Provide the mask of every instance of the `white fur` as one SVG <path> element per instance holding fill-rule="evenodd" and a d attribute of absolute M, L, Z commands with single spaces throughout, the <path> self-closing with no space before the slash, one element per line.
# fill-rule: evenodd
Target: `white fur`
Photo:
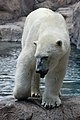
<path fill-rule="evenodd" d="M 68 60 L 70 49 L 70 43 L 69 36 L 64 18 L 58 13 L 56 13 L 48 9 L 44 8 L 40 8 L 30 13 L 26 19 L 25 23 L 24 28 L 22 39 L 22 50 L 19 56 L 17 63 L 16 74 L 15 83 L 14 94 L 15 98 L 19 99 L 23 99 L 28 97 L 34 94 L 37 95 L 39 95 L 39 82 L 40 78 L 38 74 L 35 73 L 35 61 L 36 61 L 35 57 L 38 55 L 46 55 L 51 56 L 49 68 L 49 70 L 45 78 L 45 90 L 43 94 L 42 100 L 42 104 L 46 107 L 48 105 L 50 106 L 51 104 L 54 108 L 55 105 L 59 106 L 61 103 L 61 101 L 59 97 L 60 87 L 61 89 L 62 82 L 64 78 L 66 70 L 66 67 Z M 63 41 L 62 42 L 62 46 L 60 47 L 56 45 L 56 42 L 59 40 Z M 34 40 L 37 44 L 37 47 L 33 44 Z M 32 88 L 31 85 L 31 80 L 34 79 L 33 81 Z"/>

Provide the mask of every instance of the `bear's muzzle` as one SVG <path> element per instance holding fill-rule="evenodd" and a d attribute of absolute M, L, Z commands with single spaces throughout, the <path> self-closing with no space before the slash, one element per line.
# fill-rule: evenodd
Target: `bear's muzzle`
<path fill-rule="evenodd" d="M 45 58 L 37 58 L 36 61 L 36 73 L 39 73 L 41 78 L 44 78 L 48 71 L 48 66 L 47 62 Z"/>

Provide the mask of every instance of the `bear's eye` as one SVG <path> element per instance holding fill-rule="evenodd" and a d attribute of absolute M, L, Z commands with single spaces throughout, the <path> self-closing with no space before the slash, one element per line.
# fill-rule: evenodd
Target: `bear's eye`
<path fill-rule="evenodd" d="M 62 41 L 60 40 L 56 42 L 57 45 L 61 47 L 62 45 Z"/>
<path fill-rule="evenodd" d="M 34 45 L 37 45 L 37 41 L 33 41 Z"/>

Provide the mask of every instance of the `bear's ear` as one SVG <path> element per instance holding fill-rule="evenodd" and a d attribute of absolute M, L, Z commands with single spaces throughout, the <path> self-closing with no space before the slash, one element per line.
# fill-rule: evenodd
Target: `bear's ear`
<path fill-rule="evenodd" d="M 39 41 L 33 41 L 34 45 L 37 45 L 37 42 Z"/>
<path fill-rule="evenodd" d="M 57 45 L 61 47 L 62 45 L 62 41 L 60 40 L 56 42 Z"/>

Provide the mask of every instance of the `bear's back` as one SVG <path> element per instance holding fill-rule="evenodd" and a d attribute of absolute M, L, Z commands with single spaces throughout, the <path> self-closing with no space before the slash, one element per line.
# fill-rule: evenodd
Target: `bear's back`
<path fill-rule="evenodd" d="M 52 10 L 45 8 L 40 8 L 30 13 L 27 17 L 24 25 L 24 29 L 22 38 L 22 46 L 24 46 L 23 44 L 25 44 L 25 40 L 27 40 L 26 42 L 28 46 L 31 42 L 32 44 L 32 41 L 36 41 L 38 37 L 38 34 L 41 34 L 45 31 L 47 31 L 51 29 L 51 31 L 55 31 L 53 32 L 57 31 L 57 33 L 60 33 L 62 30 L 62 34 L 63 33 L 67 31 L 66 26 L 65 20 L 64 19 L 62 15 L 56 12 L 53 12 Z"/>
<path fill-rule="evenodd" d="M 64 22 L 64 19 L 62 15 L 49 9 L 45 8 L 40 8 L 32 12 L 27 16 L 26 23 L 25 23 L 26 25 L 28 21 L 30 24 L 31 25 L 36 21 L 40 22 L 39 21 L 41 22 L 39 23 L 44 22 L 46 22 L 42 20 L 45 20 L 46 18 L 46 20 L 51 18 L 52 20 L 53 18 L 53 22 L 59 22 L 57 23 L 62 22 Z"/>
<path fill-rule="evenodd" d="M 43 21 L 44 24 L 44 21 L 47 17 L 51 15 L 52 17 L 53 11 L 45 8 L 40 8 L 36 10 L 35 10 L 28 15 L 25 22 L 24 27 L 22 38 L 22 48 L 23 48 L 26 40 L 27 38 L 27 42 L 26 43 L 29 44 L 32 37 L 34 40 L 34 36 L 36 41 L 36 36 L 39 28 Z"/>

